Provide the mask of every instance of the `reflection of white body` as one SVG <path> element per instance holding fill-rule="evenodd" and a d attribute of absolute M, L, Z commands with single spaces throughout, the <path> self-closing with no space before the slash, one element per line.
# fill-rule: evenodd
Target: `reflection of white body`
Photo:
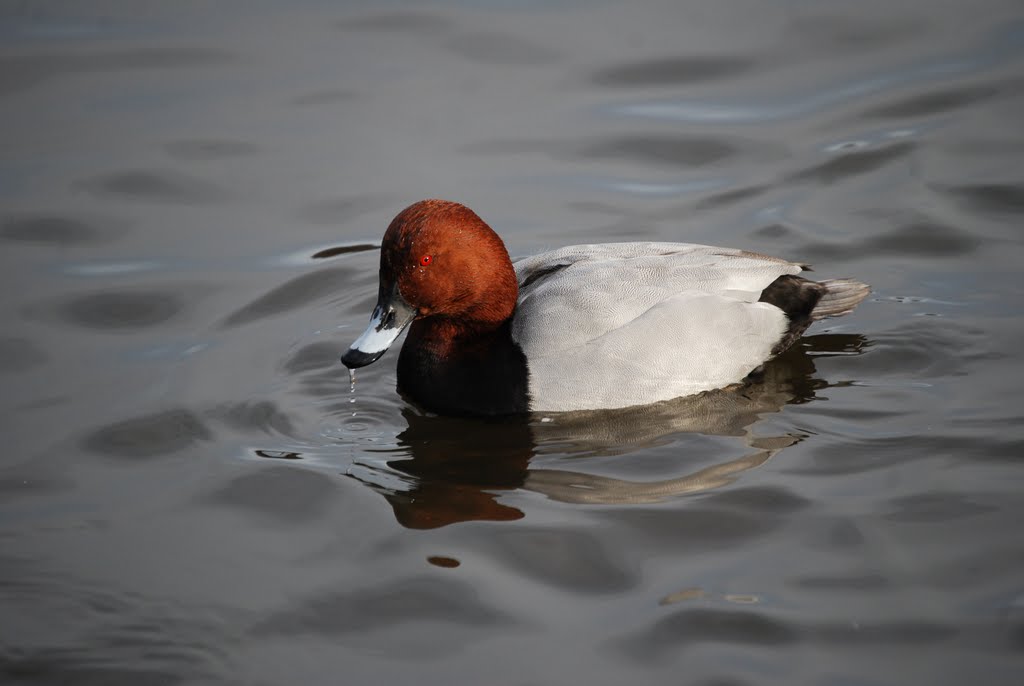
<path fill-rule="evenodd" d="M 657 503 L 672 497 L 701 492 L 724 486 L 734 481 L 740 473 L 758 467 L 783 449 L 797 442 L 797 438 L 786 436 L 773 439 L 762 439 L 757 451 L 739 458 L 719 463 L 681 477 L 655 481 L 636 481 L 591 474 L 576 470 L 530 469 L 523 485 L 524 489 L 541 493 L 554 500 L 571 503 L 598 504 L 628 504 Z"/>

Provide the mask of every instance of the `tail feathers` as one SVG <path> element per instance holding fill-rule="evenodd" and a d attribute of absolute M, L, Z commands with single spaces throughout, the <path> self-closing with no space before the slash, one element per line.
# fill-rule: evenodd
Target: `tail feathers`
<path fill-rule="evenodd" d="M 868 285 L 853 279 L 842 279 L 824 280 L 819 283 L 827 289 L 815 306 L 811 313 L 811 319 L 816 320 L 848 314 L 861 302 L 867 297 L 871 290 Z"/>

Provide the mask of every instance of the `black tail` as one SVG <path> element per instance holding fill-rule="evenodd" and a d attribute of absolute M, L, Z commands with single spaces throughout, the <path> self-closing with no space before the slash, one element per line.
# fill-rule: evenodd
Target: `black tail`
<path fill-rule="evenodd" d="M 794 275 L 782 275 L 762 291 L 759 301 L 774 305 L 785 312 L 790 324 L 782 339 L 773 347 L 772 354 L 777 355 L 791 346 L 813 322 L 824 318 L 844 315 L 852 311 L 870 292 L 869 286 L 852 279 L 839 279 L 816 282 Z"/>

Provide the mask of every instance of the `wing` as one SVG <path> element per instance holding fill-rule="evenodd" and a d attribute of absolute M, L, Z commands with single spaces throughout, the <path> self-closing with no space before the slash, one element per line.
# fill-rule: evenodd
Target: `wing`
<path fill-rule="evenodd" d="M 535 409 L 552 411 L 642 404 L 726 386 L 739 381 L 770 356 L 772 347 L 786 331 L 786 317 L 777 307 L 757 302 L 762 290 L 780 275 L 800 273 L 801 265 L 752 253 L 701 245 L 668 243 L 626 243 L 572 246 L 515 262 L 520 282 L 520 299 L 513 325 L 513 336 L 525 352 L 530 366 L 530 387 Z"/>

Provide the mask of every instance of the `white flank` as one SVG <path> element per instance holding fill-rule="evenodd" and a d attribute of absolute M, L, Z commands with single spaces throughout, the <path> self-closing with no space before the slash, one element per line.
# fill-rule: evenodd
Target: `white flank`
<path fill-rule="evenodd" d="M 627 407 L 694 394 L 736 383 L 767 359 L 787 328 L 786 316 L 778 307 L 757 301 L 762 290 L 780 275 L 800 273 L 800 265 L 747 252 L 700 245 L 661 243 L 627 243 L 574 246 L 520 260 L 515 265 L 521 284 L 519 304 L 512 324 L 513 336 L 527 357 L 533 411 L 559 411 Z"/>

